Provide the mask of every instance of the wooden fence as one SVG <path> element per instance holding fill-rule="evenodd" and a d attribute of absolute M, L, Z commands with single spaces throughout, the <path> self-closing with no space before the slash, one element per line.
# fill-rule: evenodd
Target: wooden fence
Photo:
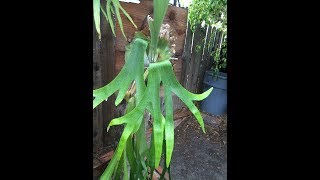
<path fill-rule="evenodd" d="M 187 33 L 184 46 L 184 52 L 182 58 L 182 76 L 181 83 L 185 88 L 194 93 L 202 93 L 202 83 L 205 75 L 205 71 L 210 70 L 213 64 L 214 60 L 212 55 L 215 50 L 219 47 L 221 47 L 222 42 L 224 34 L 220 31 L 216 31 L 216 29 L 209 26 L 201 28 L 199 25 L 195 29 L 193 33 L 188 23 Z"/>

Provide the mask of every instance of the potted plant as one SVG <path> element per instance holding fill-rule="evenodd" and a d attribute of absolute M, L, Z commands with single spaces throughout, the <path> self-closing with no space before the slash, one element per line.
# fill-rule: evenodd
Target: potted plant
<path fill-rule="evenodd" d="M 214 90 L 212 92 L 201 104 L 201 110 L 208 112 L 215 115 L 221 115 L 227 113 L 227 74 L 226 70 L 227 64 L 227 43 L 226 38 L 225 36 L 222 44 L 220 48 L 219 46 L 214 52 L 213 50 L 214 58 L 213 65 L 211 69 L 211 70 L 206 71 L 206 72 L 203 83 L 203 90 L 205 91 L 210 88 L 213 87 Z"/>

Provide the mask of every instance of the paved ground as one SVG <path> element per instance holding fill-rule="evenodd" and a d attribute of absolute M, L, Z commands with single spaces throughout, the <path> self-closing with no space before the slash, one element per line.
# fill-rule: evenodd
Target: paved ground
<path fill-rule="evenodd" d="M 175 129 L 175 144 L 171 166 L 171 173 L 172 179 L 177 180 L 227 180 L 227 138 L 226 121 L 227 117 L 218 118 L 206 115 L 203 114 L 206 126 L 206 134 L 203 133 L 197 121 L 192 117 L 185 120 Z"/>

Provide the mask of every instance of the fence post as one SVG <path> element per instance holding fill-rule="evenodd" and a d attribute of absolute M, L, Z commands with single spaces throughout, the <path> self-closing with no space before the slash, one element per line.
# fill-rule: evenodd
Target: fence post
<path fill-rule="evenodd" d="M 93 89 L 95 89 L 101 87 L 101 74 L 100 55 L 100 43 L 98 39 L 98 35 L 95 28 L 95 26 L 93 23 Z M 94 109 L 93 110 L 93 151 L 95 151 L 100 147 L 103 145 L 103 129 L 102 108 L 103 107 L 99 106 Z"/>

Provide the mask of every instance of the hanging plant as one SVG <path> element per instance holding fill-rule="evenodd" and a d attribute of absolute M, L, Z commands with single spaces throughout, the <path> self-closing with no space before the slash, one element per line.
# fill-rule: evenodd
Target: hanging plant
<path fill-rule="evenodd" d="M 174 144 L 173 100 L 172 99 L 172 93 L 176 94 L 186 105 L 196 118 L 204 133 L 205 132 L 204 123 L 200 112 L 193 102 L 202 100 L 208 96 L 211 92 L 212 88 L 201 94 L 194 94 L 185 89 L 177 80 L 170 61 L 171 55 L 169 38 L 159 36 L 161 25 L 168 7 L 168 0 L 154 0 L 154 18 L 148 17 L 151 37 L 147 37 L 140 33 L 136 33 L 132 42 L 126 46 L 125 59 L 125 63 L 119 74 L 108 84 L 100 88 L 93 91 L 93 109 L 113 94 L 118 91 L 115 103 L 116 107 L 124 98 L 127 102 L 126 113 L 124 116 L 112 120 L 108 125 L 107 130 L 112 126 L 119 125 L 124 125 L 124 129 L 117 147 L 113 156 L 106 169 L 100 178 L 101 180 L 118 179 L 151 179 L 155 168 L 159 166 L 161 157 L 165 156 L 164 168 L 162 178 L 167 170 L 170 176 L 170 165 Z M 146 138 L 146 131 L 144 119 L 145 112 L 150 113 L 153 119 L 151 139 L 149 147 Z M 164 89 L 165 114 L 162 114 L 160 104 L 160 96 L 159 94 L 161 85 Z M 144 70 L 145 59 L 148 61 L 149 66 Z M 130 88 L 134 84 L 135 88 Z M 134 93 L 131 89 L 135 89 Z"/>

